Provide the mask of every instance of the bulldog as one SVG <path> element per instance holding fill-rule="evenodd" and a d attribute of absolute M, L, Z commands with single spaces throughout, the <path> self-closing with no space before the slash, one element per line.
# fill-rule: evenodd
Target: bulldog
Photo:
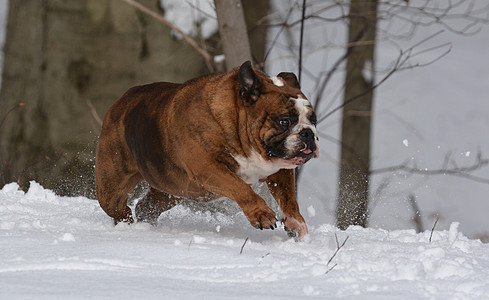
<path fill-rule="evenodd" d="M 272 77 L 256 69 L 248 61 L 229 73 L 204 75 L 181 84 L 165 82 L 159 82 L 131 88 L 111 106 L 105 116 L 96 151 L 96 191 L 101 208 L 117 223 L 122 221 L 130 223 L 134 221 L 131 210 L 127 204 L 128 196 L 140 181 L 146 181 L 150 187 L 148 192 L 135 206 L 136 220 L 156 224 L 160 214 L 176 205 L 179 197 L 208 201 L 221 197 L 227 197 L 237 202 L 252 226 L 261 229 L 273 229 L 277 227 L 276 213 L 267 206 L 264 200 L 251 189 L 250 184 L 261 181 L 266 183 L 282 211 L 281 221 L 289 235 L 301 239 L 309 232 L 296 200 L 294 169 L 310 160 L 318 157 L 319 149 L 316 127 L 316 116 L 310 103 L 301 91 L 297 78 L 293 73 L 284 72 Z"/>

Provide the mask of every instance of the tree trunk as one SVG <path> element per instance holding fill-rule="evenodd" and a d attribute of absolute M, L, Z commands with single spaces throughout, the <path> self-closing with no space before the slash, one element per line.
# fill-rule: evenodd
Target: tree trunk
<path fill-rule="evenodd" d="M 240 0 L 215 0 L 216 11 L 218 19 L 220 35 L 226 62 L 226 70 L 229 71 L 248 60 L 252 61 L 251 50 L 244 16 L 243 7 Z"/>
<path fill-rule="evenodd" d="M 268 28 L 266 24 L 260 25 L 256 23 L 269 14 L 270 4 L 270 0 L 242 0 L 242 2 L 245 18 L 249 40 L 250 42 L 251 54 L 253 61 L 257 63 L 257 65 L 264 62 L 266 47 L 267 40 L 266 39 Z"/>
<path fill-rule="evenodd" d="M 368 213 L 370 154 L 371 125 L 373 93 L 371 92 L 343 107 L 341 140 L 342 142 L 339 181 L 339 190 L 337 212 L 337 224 L 340 229 L 345 229 L 351 225 L 359 225 L 364 227 L 367 225 Z M 350 8 L 349 41 L 350 52 L 347 60 L 346 79 L 344 101 L 371 89 L 373 85 L 374 49 L 376 32 L 377 12 L 377 0 L 351 0 Z"/>
<path fill-rule="evenodd" d="M 2 178 L 0 184 L 18 180 L 25 186 L 30 178 L 42 182 L 45 186 L 64 194 L 76 194 L 81 192 L 93 196 L 92 189 L 95 144 L 100 126 L 96 118 L 97 113 L 101 119 L 110 105 L 131 86 L 157 81 L 183 81 L 206 72 L 205 63 L 198 53 L 184 42 L 173 39 L 169 28 L 136 10 L 120 0 L 68 0 L 62 1 L 40 0 L 10 0 L 6 38 L 2 87 L 0 94 L 0 119 L 12 105 L 22 102 L 26 105 L 12 112 L 0 129 L 0 153 Z M 156 11 L 160 10 L 158 0 L 140 0 L 142 4 Z"/>

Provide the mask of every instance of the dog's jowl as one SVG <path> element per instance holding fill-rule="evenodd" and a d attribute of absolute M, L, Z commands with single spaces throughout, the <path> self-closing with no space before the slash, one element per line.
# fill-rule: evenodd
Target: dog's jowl
<path fill-rule="evenodd" d="M 149 192 L 138 202 L 135 211 L 137 221 L 145 221 L 155 224 L 160 214 L 175 205 L 177 196 L 203 201 L 209 201 L 223 196 L 235 200 L 253 226 L 262 229 L 275 229 L 277 220 L 274 211 L 270 209 L 262 198 L 253 191 L 250 185 L 259 181 L 265 181 L 282 210 L 282 221 L 289 234 L 297 233 L 300 239 L 307 233 L 307 227 L 296 200 L 294 180 L 294 168 L 319 155 L 315 113 L 311 105 L 301 90 L 295 75 L 291 73 L 281 73 L 271 78 L 262 72 L 252 68 L 250 62 L 246 62 L 240 67 L 226 74 L 212 74 L 190 80 L 182 84 L 161 82 L 131 88 L 111 106 L 104 119 L 96 154 L 96 189 L 100 205 L 105 212 L 116 221 L 134 222 L 131 210 L 127 205 L 128 195 L 141 180 L 150 184 Z"/>

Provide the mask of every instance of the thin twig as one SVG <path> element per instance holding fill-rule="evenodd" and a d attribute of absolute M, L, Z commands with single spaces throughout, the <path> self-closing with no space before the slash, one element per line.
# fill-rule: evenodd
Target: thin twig
<path fill-rule="evenodd" d="M 337 248 L 330 259 L 328 261 L 326 265 L 328 266 L 329 264 L 334 258 L 341 249 L 346 243 L 349 238 L 349 236 L 346 237 L 346 238 L 340 246 L 336 232 L 335 234 L 335 236 L 337 247 Z"/>
<path fill-rule="evenodd" d="M 249 238 L 247 237 L 244 242 L 241 248 L 240 253 L 241 255 L 242 253 L 244 248 Z"/>
<path fill-rule="evenodd" d="M 88 106 L 90 109 L 92 116 L 96 122 L 99 126 L 102 126 L 102 121 L 95 108 L 91 101 L 88 99 L 86 99 L 86 102 Z"/>
<path fill-rule="evenodd" d="M 23 103 L 19 103 L 17 104 L 10 109 L 9 109 L 2 119 L 0 123 L 0 128 L 1 128 L 8 115 L 14 110 L 17 108 L 22 107 L 26 104 Z"/>
<path fill-rule="evenodd" d="M 268 253 L 267 253 L 260 258 L 262 259 L 258 264 L 260 265 L 261 264 L 263 259 L 271 254 L 270 253 L 269 251 Z"/>
<path fill-rule="evenodd" d="M 272 50 L 275 46 L 276 42 L 277 44 L 278 39 L 283 31 L 285 30 L 286 26 L 282 26 L 276 35 L 271 44 L 264 57 L 264 62 L 268 60 L 267 59 Z M 285 19 L 286 21 L 284 22 L 287 22 L 291 15 L 293 11 L 294 6 L 291 6 L 288 11 L 287 15 Z"/>
<path fill-rule="evenodd" d="M 350 53 L 351 52 L 347 50 L 344 55 L 337 60 L 333 65 L 324 78 L 324 79 L 319 87 L 319 91 L 317 92 L 316 97 L 314 103 L 314 107 L 315 111 L 318 111 L 320 102 L 321 102 L 322 96 L 323 93 L 329 81 L 332 77 L 332 76 L 336 71 L 339 67 L 342 62 L 345 61 Z"/>
<path fill-rule="evenodd" d="M 338 264 L 335 264 L 327 270 L 324 274 L 325 276 L 327 274 L 334 269 L 337 265 Z"/>
<path fill-rule="evenodd" d="M 430 244 L 432 240 L 432 236 L 437 223 L 439 219 L 439 217 L 437 217 L 436 221 L 434 223 L 433 227 L 432 227 L 429 239 Z"/>
<path fill-rule="evenodd" d="M 352 97 L 349 99 L 345 101 L 340 105 L 325 115 L 320 118 L 317 122 L 319 124 L 330 116 L 337 111 L 341 109 L 350 103 L 357 100 L 376 89 L 376 88 L 382 84 L 396 72 L 398 71 L 398 70 L 403 64 L 406 60 L 401 58 L 403 58 L 405 53 L 401 51 L 401 52 L 394 66 L 391 71 L 386 74 L 379 82 L 369 88 L 357 95 Z"/>
<path fill-rule="evenodd" d="M 327 266 L 328 266 L 337 254 L 344 246 L 349 238 L 349 236 L 346 237 L 346 238 L 340 246 L 336 232 L 335 234 L 335 237 L 337 248 L 331 257 L 328 261 L 326 265 Z M 331 271 L 338 265 L 336 264 L 335 264 L 327 270 L 324 274 L 325 275 L 329 273 Z"/>
<path fill-rule="evenodd" d="M 350 54 L 353 48 L 359 46 L 357 43 L 362 42 L 361 40 L 365 34 L 367 28 L 365 28 L 359 32 L 357 36 L 353 39 L 353 42 L 347 45 L 347 49 L 342 57 L 339 58 L 328 72 L 321 84 L 319 86 L 318 92 L 317 92 L 315 101 L 313 102 L 316 110 L 319 106 L 320 101 L 321 103 L 322 95 L 327 85 L 332 76 L 338 68 L 342 62 L 346 60 Z M 320 119 L 320 121 L 318 123 L 322 121 Z"/>
<path fill-rule="evenodd" d="M 211 55 L 206 51 L 191 37 L 184 32 L 177 26 L 159 14 L 151 10 L 139 3 L 133 0 L 121 0 L 123 1 L 157 20 L 163 23 L 175 31 L 192 47 L 206 60 L 208 68 L 212 71 L 214 71 L 213 63 L 213 59 Z"/>

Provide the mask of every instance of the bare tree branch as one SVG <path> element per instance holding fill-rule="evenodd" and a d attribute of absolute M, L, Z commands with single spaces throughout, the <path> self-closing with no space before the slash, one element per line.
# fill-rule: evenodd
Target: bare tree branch
<path fill-rule="evenodd" d="M 279 31 L 276 35 L 274 39 L 266 53 L 264 57 L 264 61 L 267 61 L 267 59 L 272 50 L 275 46 L 276 42 L 277 44 L 278 39 L 283 31 L 285 30 L 286 26 L 282 26 Z M 289 19 L 293 11 L 294 6 L 291 6 L 288 11 L 287 14 L 285 23 Z"/>
<path fill-rule="evenodd" d="M 375 170 L 371 170 L 369 174 L 373 175 L 390 172 L 396 172 L 400 171 L 415 174 L 431 176 L 438 175 L 449 175 L 463 178 L 480 183 L 489 184 L 489 178 L 484 178 L 472 175 L 470 173 L 480 169 L 489 165 L 489 159 L 482 159 L 479 154 L 474 164 L 464 167 L 460 167 L 456 166 L 452 168 L 447 167 L 448 163 L 448 159 L 446 155 L 442 168 L 436 169 L 419 168 L 415 166 L 410 166 L 406 163 L 401 164 L 399 165 L 381 168 Z"/>
<path fill-rule="evenodd" d="M 155 19 L 171 28 L 171 29 L 175 31 L 192 47 L 205 59 L 208 69 L 212 72 L 214 71 L 213 60 L 212 56 L 191 37 L 184 32 L 177 26 L 168 20 L 164 17 L 141 4 L 133 0 L 121 0 L 123 1 Z"/>
<path fill-rule="evenodd" d="M 415 44 L 405 51 L 401 50 L 398 57 L 390 71 L 378 82 L 370 88 L 355 96 L 345 101 L 340 105 L 318 119 L 317 123 L 319 124 L 330 116 L 334 113 L 350 103 L 355 101 L 374 90 L 382 84 L 396 72 L 421 66 L 423 66 L 419 64 L 415 65 L 404 66 L 412 56 L 413 50 L 423 44 L 432 39 L 443 32 L 443 29 L 431 35 L 426 38 Z M 451 48 L 446 51 L 430 62 L 424 65 L 430 64 L 440 59 L 449 53 Z M 439 47 L 429 48 L 432 49 Z"/>

